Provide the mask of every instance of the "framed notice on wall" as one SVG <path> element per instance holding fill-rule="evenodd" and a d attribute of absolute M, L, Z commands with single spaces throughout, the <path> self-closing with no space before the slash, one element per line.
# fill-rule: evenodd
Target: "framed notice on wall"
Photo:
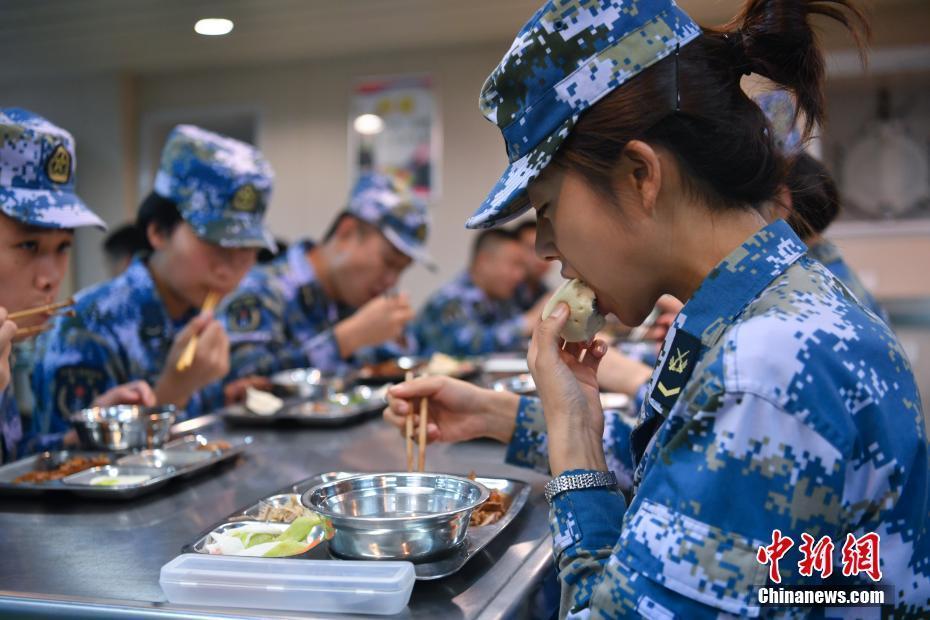
<path fill-rule="evenodd" d="M 394 176 L 404 188 L 408 188 L 428 201 L 438 197 L 439 142 L 432 80 L 428 75 L 364 78 L 356 83 L 352 96 L 349 124 L 349 145 L 351 176 L 353 180 L 366 171 L 376 171 Z"/>

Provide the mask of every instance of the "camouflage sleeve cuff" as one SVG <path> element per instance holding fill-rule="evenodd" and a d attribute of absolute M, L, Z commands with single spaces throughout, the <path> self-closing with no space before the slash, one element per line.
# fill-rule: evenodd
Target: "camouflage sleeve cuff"
<path fill-rule="evenodd" d="M 515 424 L 515 430 L 507 449 L 506 462 L 515 465 L 534 469 L 543 473 L 549 473 L 546 426 L 540 399 L 523 396 L 519 402 Z"/>
<path fill-rule="evenodd" d="M 612 549 L 620 538 L 622 521 L 626 508 L 626 503 L 621 493 L 616 490 L 603 487 L 563 492 L 554 498 L 550 511 L 550 528 L 553 539 L 554 552 L 557 562 L 561 562 L 563 555 L 570 559 L 586 552 L 590 553 Z M 587 470 L 571 470 L 563 473 L 568 474 L 585 473 Z"/>

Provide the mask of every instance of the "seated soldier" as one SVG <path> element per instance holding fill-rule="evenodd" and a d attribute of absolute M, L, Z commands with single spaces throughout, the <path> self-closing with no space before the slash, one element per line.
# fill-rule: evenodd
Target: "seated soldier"
<path fill-rule="evenodd" d="M 311 367 L 334 373 L 378 358 L 378 345 L 393 347 L 392 357 L 414 347 L 412 342 L 398 344 L 405 339 L 405 327 L 413 315 L 406 294 L 392 294 L 402 273 L 416 260 L 429 266 L 433 265 L 424 248 L 429 228 L 425 204 L 400 191 L 389 177 L 373 174 L 359 179 L 345 211 L 338 215 L 321 243 L 305 240 L 292 244 L 286 254 L 269 264 L 255 267 L 218 313 L 231 336 L 231 378 L 244 378 L 238 385 L 249 384 L 252 377 L 298 367 Z"/>
<path fill-rule="evenodd" d="M 11 460 L 22 454 L 32 442 L 24 439 L 22 420 L 11 381 L 10 360 L 13 339 L 19 342 L 41 331 L 49 318 L 49 313 L 43 312 L 8 321 L 9 315 L 50 304 L 57 298 L 62 281 L 67 272 L 75 228 L 90 226 L 105 229 L 103 221 L 85 206 L 75 192 L 75 143 L 71 134 L 32 112 L 20 109 L 0 109 L 0 462 Z M 106 396 L 112 404 L 114 393 Z"/>
<path fill-rule="evenodd" d="M 528 338 L 540 316 L 546 298 L 541 298 L 527 311 L 522 311 L 515 298 L 515 291 L 524 278 L 526 273 L 524 250 L 515 234 L 506 230 L 496 229 L 481 232 L 475 240 L 469 269 L 441 288 L 429 298 L 417 318 L 415 331 L 422 353 L 440 352 L 451 355 L 463 356 L 520 350 L 525 350 Z"/>
<path fill-rule="evenodd" d="M 229 371 L 229 341 L 221 324 L 215 320 L 207 302 L 232 292 L 255 262 L 258 249 L 275 245 L 263 221 L 272 182 L 272 169 L 260 152 L 250 145 L 189 125 L 177 126 L 168 137 L 152 193 L 142 202 L 137 225 L 145 234 L 152 251 L 135 259 L 126 271 L 117 278 L 82 291 L 76 297 L 76 317 L 61 317 L 41 339 L 32 383 L 36 399 L 34 431 L 50 436 L 68 431 L 67 415 L 91 404 L 97 395 L 121 384 L 133 382 L 151 394 L 151 404 L 178 406 L 178 420 L 200 415 L 223 403 L 219 382 Z M 194 334 L 200 338 L 187 368 L 178 361 Z"/>

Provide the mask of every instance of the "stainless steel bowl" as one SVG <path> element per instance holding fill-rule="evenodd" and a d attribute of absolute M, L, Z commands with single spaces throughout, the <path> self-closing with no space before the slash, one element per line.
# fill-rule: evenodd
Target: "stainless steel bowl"
<path fill-rule="evenodd" d="M 169 436 L 171 427 L 175 419 L 176 410 L 175 406 L 151 407 L 153 408 L 130 405 L 120 405 L 109 407 L 95 407 L 82 410 L 72 415 L 70 419 L 84 448 L 94 450 L 124 451 L 136 449 L 161 447 Z"/>
<path fill-rule="evenodd" d="M 275 395 L 283 398 L 322 399 L 326 397 L 330 390 L 330 384 L 333 379 L 323 374 L 320 370 L 313 368 L 297 368 L 283 371 L 276 373 L 270 377 L 272 385 L 272 391 Z"/>
<path fill-rule="evenodd" d="M 489 490 L 482 485 L 466 478 L 442 474 L 416 473 L 386 473 L 382 474 L 365 474 L 321 484 L 305 492 L 300 499 L 304 506 L 329 518 L 336 532 L 329 547 L 338 556 L 355 559 L 421 560 L 448 552 L 464 542 L 471 512 L 488 498 Z"/>

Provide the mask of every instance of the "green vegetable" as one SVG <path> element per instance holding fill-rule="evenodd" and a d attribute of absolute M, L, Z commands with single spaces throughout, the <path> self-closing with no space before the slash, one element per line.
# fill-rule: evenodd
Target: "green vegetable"
<path fill-rule="evenodd" d="M 238 531 L 231 534 L 242 541 L 244 547 L 247 548 L 257 545 L 275 541 L 277 537 L 273 534 L 269 533 L 262 533 L 246 532 Z"/>
<path fill-rule="evenodd" d="M 303 552 L 307 549 L 308 545 L 306 542 L 287 540 L 282 540 L 264 554 L 264 557 L 284 557 L 297 555 Z"/>
<path fill-rule="evenodd" d="M 294 520 L 290 525 L 276 540 L 279 541 L 305 541 L 310 532 L 313 527 L 321 522 L 321 517 L 316 515 L 313 517 L 300 517 Z"/>

